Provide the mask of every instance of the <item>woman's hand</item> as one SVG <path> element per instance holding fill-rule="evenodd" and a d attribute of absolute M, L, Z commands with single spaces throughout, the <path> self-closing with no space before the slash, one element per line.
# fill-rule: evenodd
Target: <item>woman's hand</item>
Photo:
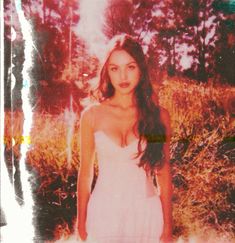
<path fill-rule="evenodd" d="M 168 229 L 163 229 L 162 236 L 161 234 L 160 241 L 162 243 L 172 243 L 172 236 L 171 231 L 167 230 Z"/>
<path fill-rule="evenodd" d="M 86 241 L 87 237 L 87 233 L 85 227 L 78 227 L 78 232 L 79 236 L 82 241 Z"/>

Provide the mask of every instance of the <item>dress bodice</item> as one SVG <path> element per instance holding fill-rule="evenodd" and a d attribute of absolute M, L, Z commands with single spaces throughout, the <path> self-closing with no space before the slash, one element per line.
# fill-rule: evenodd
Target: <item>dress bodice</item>
<path fill-rule="evenodd" d="M 134 159 L 135 156 L 138 151 L 137 148 L 138 144 L 138 140 L 137 138 L 130 143 L 126 146 L 122 147 L 114 142 L 106 133 L 100 130 L 94 133 L 95 139 L 96 150 L 98 157 L 98 159 L 103 161 L 103 160 L 107 161 L 107 160 L 111 159 L 110 163 L 123 162 L 132 160 L 134 163 L 139 161 L 139 159 Z"/>
<path fill-rule="evenodd" d="M 145 170 L 138 166 L 140 158 L 135 157 L 138 150 L 138 139 L 132 140 L 134 141 L 124 147 L 118 145 L 106 134 L 102 131 L 98 131 L 94 133 L 95 141 L 95 146 L 97 155 L 99 171 L 95 186 L 90 196 L 87 211 L 87 223 L 86 223 L 88 235 L 92 242 L 103 243 L 155 243 L 160 242 L 160 237 L 163 227 L 163 217 L 161 201 L 159 195 L 152 182 L 151 177 L 146 176 Z"/>
<path fill-rule="evenodd" d="M 112 195 L 116 197 L 147 197 L 155 194 L 156 190 L 153 185 L 151 177 L 147 176 L 143 168 L 138 166 L 141 157 L 137 157 L 138 149 L 138 144 L 139 140 L 137 138 L 130 143 L 126 146 L 122 147 L 114 142 L 105 132 L 101 131 L 96 131 L 94 134 L 95 140 L 95 144 L 98 162 L 99 170 L 99 174 L 95 188 L 102 189 L 103 192 L 107 192 L 107 196 L 112 191 Z M 141 142 L 141 149 L 145 148 L 146 144 L 145 142 Z"/>

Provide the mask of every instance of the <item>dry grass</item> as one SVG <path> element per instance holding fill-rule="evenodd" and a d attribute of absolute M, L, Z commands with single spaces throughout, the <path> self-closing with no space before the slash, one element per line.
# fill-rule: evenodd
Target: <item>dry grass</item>
<path fill-rule="evenodd" d="M 221 237 L 223 242 L 228 242 L 234 240 L 234 234 L 235 230 L 234 225 L 234 200 L 235 180 L 235 170 L 234 166 L 235 158 L 235 142 L 231 139 L 235 134 L 235 122 L 232 109 L 228 103 L 235 94 L 234 90 L 228 87 L 218 87 L 214 88 L 208 85 L 196 85 L 192 83 L 180 83 L 175 80 L 166 81 L 160 92 L 160 101 L 162 106 L 168 109 L 171 118 L 172 128 L 171 157 L 174 187 L 174 214 L 175 236 L 181 235 L 186 238 L 191 235 L 195 235 L 204 239 L 203 242 L 212 237 L 217 238 L 217 243 Z"/>
<path fill-rule="evenodd" d="M 229 103 L 235 93 L 230 87 L 213 87 L 207 84 L 197 85 L 189 81 L 180 82 L 174 79 L 165 81 L 160 89 L 160 104 L 169 111 L 171 118 L 172 133 L 171 152 L 171 158 L 174 187 L 174 235 L 176 240 L 180 235 L 184 240 L 193 235 L 205 239 L 215 238 L 220 239 L 223 235 L 223 242 L 234 240 L 234 214 L 235 210 L 234 205 L 235 178 L 234 163 L 234 140 L 230 139 L 235 133 L 235 125 L 232 107 Z M 53 182 L 55 175 L 60 177 L 65 184 L 69 175 L 76 175 L 79 164 L 78 121 L 79 116 L 67 111 L 56 116 L 42 113 L 35 113 L 30 137 L 31 148 L 27 156 L 28 163 L 37 171 L 41 179 L 41 183 L 38 192 L 45 190 Z M 5 118 L 6 124 L 13 124 L 13 127 L 8 125 L 5 129 L 5 138 L 6 150 L 14 149 L 15 157 L 20 156 L 19 146 L 22 141 L 21 135 L 23 115 L 19 112 L 12 114 L 6 111 Z M 70 158 L 68 143 L 71 147 L 72 157 Z M 17 143 L 13 146 L 11 137 L 15 139 Z M 68 134 L 73 134 L 69 139 Z"/>
<path fill-rule="evenodd" d="M 78 143 L 78 125 L 75 121 L 73 124 L 69 124 L 66 118 L 66 112 L 58 116 L 54 116 L 49 114 L 34 114 L 34 121 L 33 126 L 31 132 L 31 143 L 32 147 L 28 153 L 28 162 L 37 169 L 42 177 L 44 173 L 48 174 L 48 171 L 59 173 L 63 177 L 61 178 L 66 178 L 69 171 L 73 171 L 78 169 L 79 154 Z M 69 155 L 69 150 L 68 141 L 70 145 L 73 155 L 73 159 L 70 160 Z M 74 130 L 73 135 L 69 138 L 69 141 L 67 137 L 70 129 Z M 72 116 L 76 115 L 71 113 L 71 117 Z"/>

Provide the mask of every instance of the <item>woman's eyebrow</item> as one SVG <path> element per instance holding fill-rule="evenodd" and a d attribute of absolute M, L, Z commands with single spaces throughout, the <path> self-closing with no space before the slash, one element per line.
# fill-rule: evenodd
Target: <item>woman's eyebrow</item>
<path fill-rule="evenodd" d="M 130 62 L 126 65 L 133 64 L 137 64 L 137 62 L 136 61 L 132 61 Z"/>
<path fill-rule="evenodd" d="M 137 64 L 137 62 L 136 61 L 132 61 L 126 64 L 124 65 Z M 119 66 L 118 64 L 109 63 L 108 65 Z"/>

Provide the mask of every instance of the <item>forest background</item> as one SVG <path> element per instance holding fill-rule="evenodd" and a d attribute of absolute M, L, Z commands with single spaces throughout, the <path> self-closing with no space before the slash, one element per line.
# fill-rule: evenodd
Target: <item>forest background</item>
<path fill-rule="evenodd" d="M 196 237 L 199 242 L 232 242 L 235 238 L 235 174 L 234 167 L 235 159 L 234 132 L 235 98 L 235 1 L 211 0 L 170 0 L 166 1 L 154 0 L 99 0 L 89 1 L 21 0 L 22 8 L 25 17 L 31 25 L 33 41 L 33 64 L 30 70 L 30 81 L 24 81 L 22 73 L 26 59 L 25 50 L 24 29 L 17 14 L 15 1 L 4 0 L 4 104 L 5 116 L 4 149 L 5 162 L 10 180 L 15 190 L 17 204 L 24 206 L 26 201 L 20 168 L 22 145 L 30 144 L 25 160 L 30 175 L 29 180 L 34 200 L 33 219 L 35 230 L 35 238 L 42 241 L 50 241 L 67 238 L 73 233 L 76 216 L 76 193 L 77 173 L 79 169 L 79 119 L 81 111 L 87 103 L 89 95 L 89 88 L 96 83 L 104 45 L 113 35 L 120 33 L 127 33 L 138 39 L 144 49 L 154 90 L 158 93 L 160 105 L 166 108 L 170 113 L 172 130 L 171 151 L 171 160 L 174 190 L 173 200 L 174 240 L 185 241 Z M 24 88 L 28 88 L 33 120 L 29 138 L 23 137 L 23 129 L 27 116 L 23 111 L 24 100 L 21 95 Z M 7 214 L 1 221 L 1 225 L 7 225 Z M 95 170 L 97 175 L 99 170 L 96 164 Z"/>

